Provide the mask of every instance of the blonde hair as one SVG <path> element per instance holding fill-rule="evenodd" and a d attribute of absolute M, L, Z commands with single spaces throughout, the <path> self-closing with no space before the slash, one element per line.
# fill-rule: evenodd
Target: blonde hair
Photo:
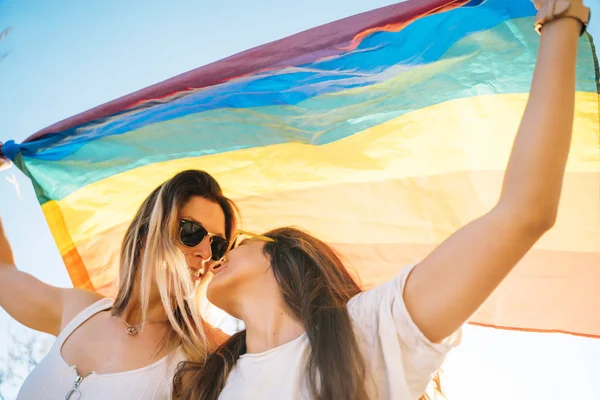
<path fill-rule="evenodd" d="M 220 205 L 225 215 L 225 229 L 228 240 L 233 236 L 236 219 L 235 206 L 232 201 L 223 196 L 220 186 L 212 176 L 204 171 L 188 170 L 180 173 L 154 190 L 142 204 L 125 234 L 120 257 L 119 288 L 112 311 L 113 315 L 121 315 L 134 296 L 138 296 L 141 307 L 142 322 L 146 320 L 152 286 L 155 282 L 168 319 L 170 328 L 161 347 L 172 349 L 180 344 L 190 361 L 203 362 L 215 346 L 205 332 L 205 323 L 198 310 L 199 298 L 204 290 L 203 284 L 199 291 L 192 282 L 185 257 L 176 245 L 179 232 L 179 212 L 192 196 L 200 196 Z"/>

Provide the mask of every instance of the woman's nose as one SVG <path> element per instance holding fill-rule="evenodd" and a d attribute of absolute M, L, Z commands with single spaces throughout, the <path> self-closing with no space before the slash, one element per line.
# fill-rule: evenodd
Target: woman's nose
<path fill-rule="evenodd" d="M 206 236 L 199 245 L 194 248 L 194 256 L 202 258 L 203 261 L 207 261 L 211 259 L 212 254 L 211 245 L 211 238 L 208 236 Z"/>

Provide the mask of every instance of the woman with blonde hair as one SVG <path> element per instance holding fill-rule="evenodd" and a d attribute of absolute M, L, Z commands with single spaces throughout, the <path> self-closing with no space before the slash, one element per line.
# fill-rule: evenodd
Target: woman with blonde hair
<path fill-rule="evenodd" d="M 542 33 L 529 99 L 512 149 L 499 201 L 489 212 L 458 230 L 417 264 L 403 269 L 392 280 L 362 292 L 333 250 L 323 242 L 297 229 L 281 228 L 243 241 L 212 269 L 215 275 L 207 289 L 208 299 L 216 306 L 244 321 L 247 329 L 234 335 L 202 364 L 187 362 L 177 373 L 175 383 L 177 398 L 192 400 L 282 399 L 291 400 L 354 400 L 377 399 L 410 400 L 421 397 L 450 349 L 459 343 L 460 328 L 488 297 L 536 242 L 555 222 L 573 127 L 575 91 L 575 76 L 578 39 L 589 19 L 589 9 L 579 0 L 549 0 L 540 4 L 535 28 Z"/>
<path fill-rule="evenodd" d="M 209 351 L 225 339 L 226 335 L 204 323 L 197 309 L 197 287 L 214 261 L 222 258 L 235 229 L 236 217 L 234 204 L 224 196 L 217 181 L 205 171 L 189 170 L 178 174 L 154 190 L 142 204 L 126 232 L 121 251 L 118 294 L 114 300 L 86 290 L 57 288 L 46 284 L 16 268 L 11 249 L 0 223 L 0 306 L 19 322 L 33 329 L 57 336 L 57 340 L 47 355 L 27 378 L 17 399 L 120 399 L 135 400 L 166 399 L 171 397 L 172 377 L 178 362 L 185 360 L 204 362 Z"/>

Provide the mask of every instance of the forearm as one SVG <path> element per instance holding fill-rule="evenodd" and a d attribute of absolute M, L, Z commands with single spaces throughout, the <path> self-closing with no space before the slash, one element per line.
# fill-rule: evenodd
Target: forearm
<path fill-rule="evenodd" d="M 524 214 L 519 217 L 546 226 L 552 224 L 556 216 L 565 169 L 572 135 L 575 97 L 575 78 L 577 45 L 582 24 L 574 19 L 564 18 L 545 24 L 541 35 L 538 58 L 534 73 L 530 96 L 516 138 L 505 176 L 499 207 Z"/>

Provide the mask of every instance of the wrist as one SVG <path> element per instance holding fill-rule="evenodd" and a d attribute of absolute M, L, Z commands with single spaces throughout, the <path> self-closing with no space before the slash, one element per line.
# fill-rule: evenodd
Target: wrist
<path fill-rule="evenodd" d="M 579 33 L 581 36 L 584 32 L 589 22 L 591 13 L 588 7 L 584 6 L 582 0 L 548 0 L 542 1 L 536 0 L 535 4 L 539 11 L 537 13 L 534 26 L 536 31 L 541 34 L 542 28 L 552 22 L 562 19 L 568 19 L 578 21 Z"/>

